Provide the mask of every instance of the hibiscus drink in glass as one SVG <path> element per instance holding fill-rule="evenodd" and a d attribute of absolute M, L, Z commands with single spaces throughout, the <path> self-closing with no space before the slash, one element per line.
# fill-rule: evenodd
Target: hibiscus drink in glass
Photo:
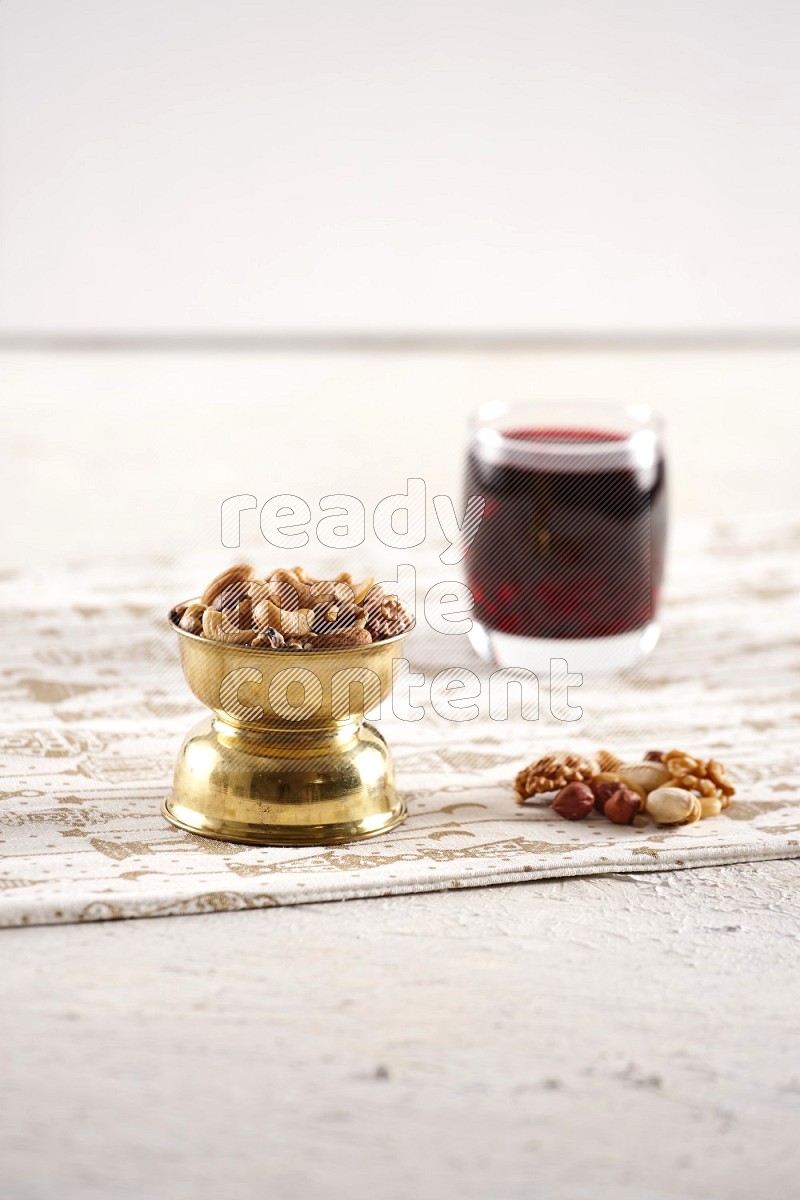
<path fill-rule="evenodd" d="M 541 403 L 522 406 L 489 405 L 480 411 L 473 426 L 466 480 L 467 496 L 482 496 L 485 505 L 479 527 L 465 554 L 466 577 L 474 599 L 472 642 L 483 658 L 498 665 L 548 671 L 551 658 L 566 658 L 570 670 L 596 672 L 620 670 L 635 664 L 654 647 L 658 637 L 657 612 L 663 572 L 667 524 L 665 464 L 660 424 L 646 409 L 600 404 Z"/>

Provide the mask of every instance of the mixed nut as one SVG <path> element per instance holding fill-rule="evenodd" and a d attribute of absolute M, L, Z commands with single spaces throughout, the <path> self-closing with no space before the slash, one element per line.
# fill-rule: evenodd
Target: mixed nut
<path fill-rule="evenodd" d="M 372 576 L 356 583 L 348 572 L 342 572 L 333 580 L 318 579 L 300 567 L 275 570 L 261 577 L 250 564 L 239 564 L 219 574 L 205 588 L 199 601 L 177 606 L 171 616 L 181 629 L 206 639 L 262 649 L 279 648 L 303 650 L 358 646 L 392 637 L 409 629 L 414 622 L 398 597 L 385 592 Z"/>
<path fill-rule="evenodd" d="M 523 804 L 538 796 L 546 797 L 556 792 L 550 807 L 567 820 L 582 820 L 595 810 L 615 824 L 643 824 L 650 818 L 660 825 L 689 824 L 701 818 L 716 815 L 728 806 L 735 791 L 722 764 L 713 759 L 704 760 L 680 751 L 649 751 L 640 762 L 627 763 L 605 749 L 592 757 L 566 752 L 557 752 L 542 757 L 520 771 L 515 780 L 516 802 Z"/>

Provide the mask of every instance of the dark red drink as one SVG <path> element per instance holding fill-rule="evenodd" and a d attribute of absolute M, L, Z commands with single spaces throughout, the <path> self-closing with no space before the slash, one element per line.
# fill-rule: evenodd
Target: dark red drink
<path fill-rule="evenodd" d="M 486 437 L 477 436 L 469 452 L 466 493 L 485 497 L 483 520 L 466 554 L 466 576 L 475 600 L 474 616 L 487 631 L 538 639 L 580 639 L 613 637 L 643 629 L 654 622 L 662 576 L 666 535 L 666 493 L 664 460 L 659 440 L 651 429 L 637 431 L 539 426 L 491 429 Z"/>

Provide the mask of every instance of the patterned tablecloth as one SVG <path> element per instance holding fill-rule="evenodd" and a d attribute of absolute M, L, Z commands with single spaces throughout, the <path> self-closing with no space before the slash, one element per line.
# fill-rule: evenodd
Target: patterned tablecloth
<path fill-rule="evenodd" d="M 800 634 L 798 630 L 800 520 L 776 517 L 682 527 L 675 540 L 661 644 L 646 665 L 615 680 L 586 681 L 573 698 L 584 708 L 581 720 L 567 723 L 552 718 L 543 689 L 538 720 L 492 720 L 488 713 L 463 724 L 445 720 L 428 706 L 424 719 L 408 725 L 385 712 L 378 725 L 391 744 L 410 815 L 405 825 L 376 840 L 327 849 L 250 848 L 205 840 L 171 828 L 158 813 L 182 736 L 201 713 L 181 677 L 174 637 L 162 618 L 169 601 L 191 592 L 198 564 L 158 560 L 82 563 L 37 577 L 5 574 L 0 585 L 4 653 L 0 801 L 0 925 L 18 925 L 184 914 L 532 880 L 544 877 L 653 870 L 800 855 L 800 795 L 796 765 L 800 718 Z M 518 766 L 553 748 L 595 749 L 601 745 L 634 759 L 650 747 L 677 747 L 723 759 L 738 782 L 738 796 L 722 816 L 677 829 L 616 827 L 599 817 L 575 824 L 556 819 L 547 808 L 517 808 L 511 786 Z M 430 677 L 447 665 L 479 666 L 463 641 L 418 631 L 408 646 L 412 667 Z"/>

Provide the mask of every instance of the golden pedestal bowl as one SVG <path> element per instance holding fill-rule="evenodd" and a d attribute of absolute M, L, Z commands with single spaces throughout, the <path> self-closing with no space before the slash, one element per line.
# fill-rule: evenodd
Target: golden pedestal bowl
<path fill-rule="evenodd" d="M 406 806 L 396 793 L 390 751 L 378 730 L 364 720 L 365 712 L 375 709 L 391 692 L 394 662 L 402 657 L 404 634 L 363 646 L 318 650 L 256 649 L 205 639 L 179 629 L 172 612 L 169 619 L 179 637 L 182 668 L 192 693 L 213 712 L 188 732 L 177 758 L 172 793 L 162 806 L 163 815 L 176 827 L 210 838 L 258 845 L 325 845 L 370 837 L 392 828 L 405 818 Z"/>

